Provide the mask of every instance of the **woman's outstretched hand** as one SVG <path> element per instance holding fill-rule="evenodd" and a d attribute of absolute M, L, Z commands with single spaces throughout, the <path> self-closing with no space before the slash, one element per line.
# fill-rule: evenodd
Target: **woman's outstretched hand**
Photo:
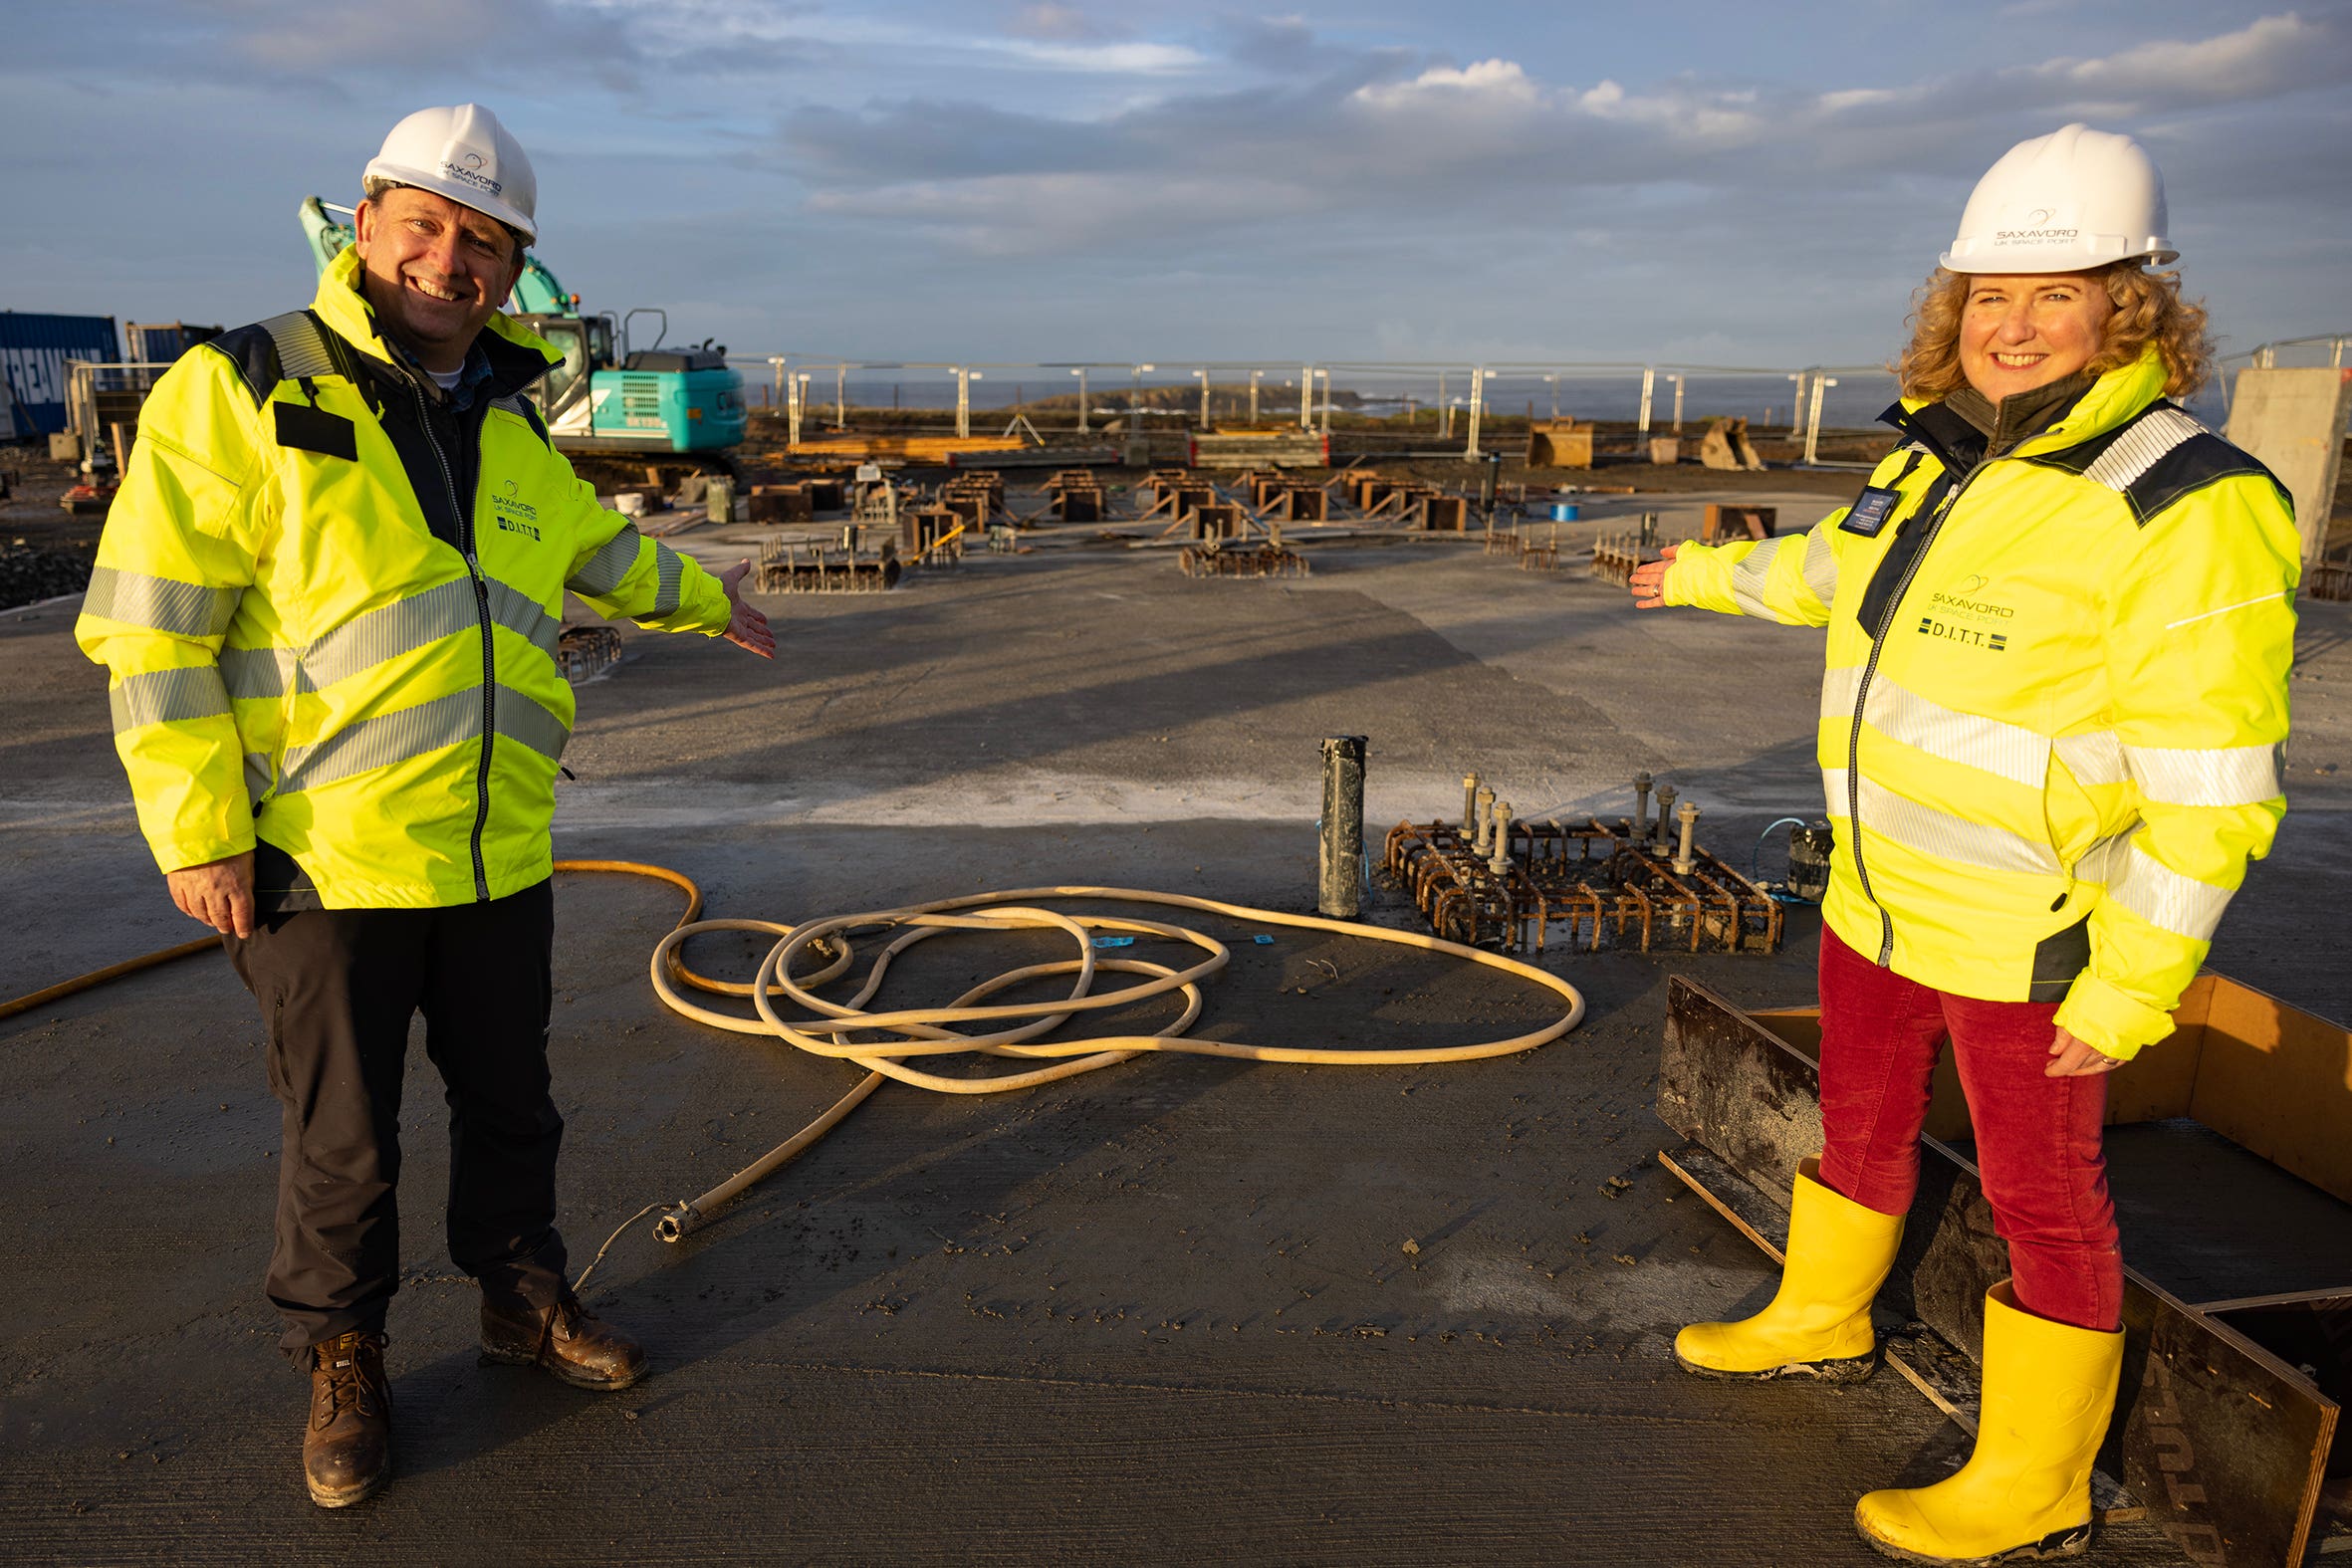
<path fill-rule="evenodd" d="M 1663 579 L 1669 566 L 1679 553 L 1679 545 L 1670 544 L 1663 547 L 1660 560 L 1643 564 L 1635 569 L 1629 581 L 1629 588 L 1638 609 L 1663 607 Z"/>

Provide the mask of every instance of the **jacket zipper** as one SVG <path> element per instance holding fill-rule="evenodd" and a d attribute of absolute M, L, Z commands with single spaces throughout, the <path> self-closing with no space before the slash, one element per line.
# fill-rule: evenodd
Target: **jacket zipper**
<path fill-rule="evenodd" d="M 411 387 L 427 441 L 434 453 L 458 528 L 458 545 L 473 585 L 482 651 L 482 720 L 480 753 L 477 770 L 477 810 L 469 841 L 477 902 L 490 898 L 483 844 L 489 807 L 489 785 L 495 735 L 495 668 L 494 637 L 485 581 L 476 556 L 473 519 L 470 510 L 460 503 L 448 461 L 432 425 L 423 390 L 412 382 Z"/>
<path fill-rule="evenodd" d="M 1860 677 L 1849 723 L 1848 774 L 1849 819 L 1854 826 L 1852 850 L 1858 881 L 1880 915 L 1882 942 L 1876 961 L 1879 968 L 1890 968 L 1894 933 L 1890 914 L 1876 898 L 1869 879 L 1862 848 L 1863 833 L 1859 809 L 1859 734 L 1870 685 L 1888 634 L 1909 586 L 1934 544 L 1942 526 L 1975 478 L 1991 463 L 1982 459 L 1943 501 L 1929 521 L 1924 539 L 1898 581 L 1873 635 L 1870 650 Z M 1949 464 L 1940 451 L 1939 460 Z"/>

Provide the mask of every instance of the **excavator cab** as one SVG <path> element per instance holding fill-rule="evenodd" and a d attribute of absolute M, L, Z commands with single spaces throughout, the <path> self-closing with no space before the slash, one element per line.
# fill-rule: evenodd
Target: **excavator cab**
<path fill-rule="evenodd" d="M 613 366 L 612 324 L 607 316 L 588 317 L 525 316 L 520 322 L 563 353 L 564 357 L 533 389 L 533 395 L 540 404 L 545 418 L 552 426 L 579 400 L 588 395 L 591 372 Z"/>

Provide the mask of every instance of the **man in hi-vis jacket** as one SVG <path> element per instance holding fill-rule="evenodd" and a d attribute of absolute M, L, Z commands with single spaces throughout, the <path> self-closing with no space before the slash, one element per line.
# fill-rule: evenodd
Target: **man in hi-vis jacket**
<path fill-rule="evenodd" d="M 643 1374 L 642 1349 L 583 1309 L 569 1288 L 553 1184 L 563 1124 L 549 1091 L 553 784 L 576 708 L 555 656 L 565 593 L 650 628 L 721 636 L 765 658 L 775 646 L 764 616 L 738 595 L 744 564 L 717 578 L 596 505 L 523 394 L 562 356 L 501 313 L 535 236 L 535 178 L 521 147 L 488 110 L 470 104 L 408 115 L 366 167 L 355 242 L 330 266 L 311 306 L 194 347 L 153 388 L 76 632 L 88 655 L 109 666 L 115 734 L 146 836 L 180 910 L 217 928 L 266 1021 L 269 1081 L 283 1105 L 284 1145 L 268 1294 L 287 1324 L 282 1346 L 313 1378 L 303 1462 L 314 1501 L 333 1508 L 369 1496 L 391 1470 L 382 1323 L 397 1281 L 398 1110 L 409 1020 L 421 1008 L 451 1110 L 449 1252 L 480 1283 L 483 1351 L 592 1389 L 623 1388 Z"/>

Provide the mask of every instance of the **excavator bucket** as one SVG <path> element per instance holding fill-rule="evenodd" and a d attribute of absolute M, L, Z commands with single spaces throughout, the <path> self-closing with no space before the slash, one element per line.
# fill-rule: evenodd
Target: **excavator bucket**
<path fill-rule="evenodd" d="M 1718 417 L 1711 422 L 1701 442 L 1700 458 L 1703 465 L 1711 469 L 1761 471 L 1766 466 L 1751 443 L 1748 433 L 1748 422 L 1744 416 Z"/>

